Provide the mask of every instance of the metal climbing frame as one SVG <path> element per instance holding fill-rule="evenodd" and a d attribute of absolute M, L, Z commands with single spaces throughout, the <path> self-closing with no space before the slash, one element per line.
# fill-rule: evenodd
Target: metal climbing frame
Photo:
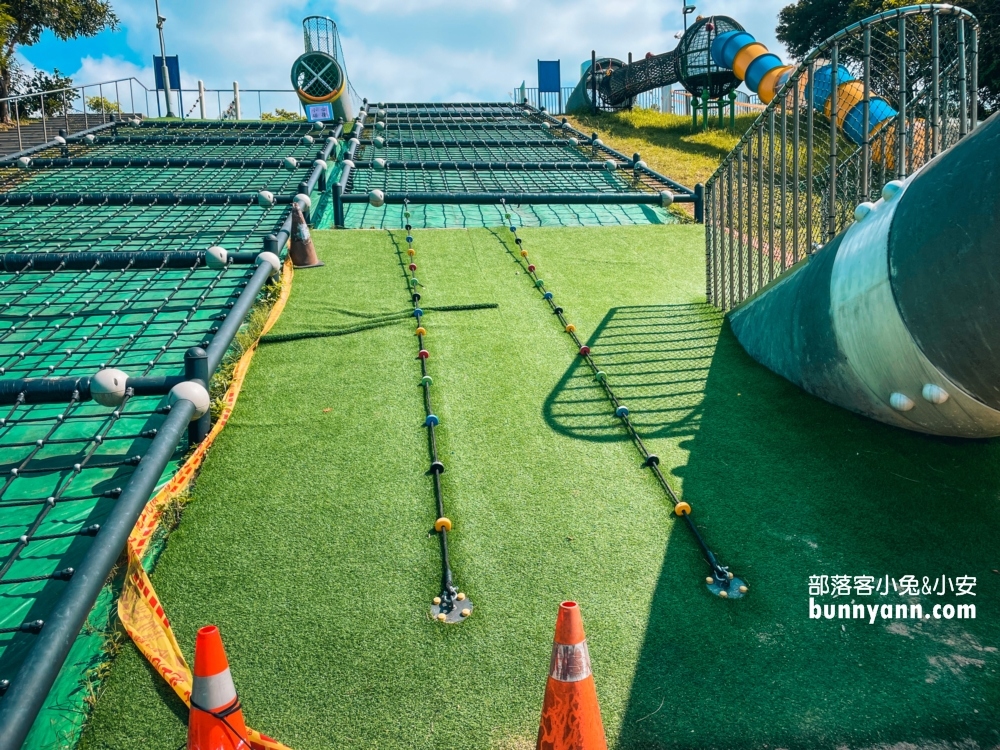
<path fill-rule="evenodd" d="M 280 252 L 290 235 L 291 219 L 285 204 L 295 200 L 307 207 L 321 198 L 341 127 L 322 134 L 307 124 L 195 123 L 111 123 L 87 135 L 76 134 L 0 160 L 0 523 L 0 747 L 20 747 L 43 705 L 62 705 L 60 716 L 39 721 L 32 742 L 47 747 L 46 731 L 66 732 L 66 706 L 86 694 L 87 666 L 102 649 L 109 597 L 104 598 L 103 614 L 92 612 L 128 535 L 154 489 L 173 473 L 188 447 L 207 433 L 210 417 L 192 422 L 193 403 L 165 398 L 172 387 L 188 379 L 208 384 L 275 268 L 260 252 Z M 117 407 L 104 407 L 93 399 L 91 377 L 107 367 L 127 373 L 125 397 Z M 223 246 L 229 257 L 206 253 L 210 246 Z"/>
<path fill-rule="evenodd" d="M 705 185 L 707 299 L 722 310 L 732 309 L 839 233 L 853 221 L 853 209 L 861 202 L 877 199 L 885 182 L 910 175 L 939 153 L 953 145 L 976 126 L 978 24 L 974 16 L 959 7 L 937 4 L 912 6 L 882 13 L 843 29 L 809 54 Z"/>
<path fill-rule="evenodd" d="M 700 190 L 690 189 L 648 168 L 636 153 L 631 158 L 604 145 L 595 134 L 589 136 L 531 106 L 506 103 L 472 104 L 403 104 L 373 105 L 365 103 L 355 123 L 344 154 L 344 168 L 332 191 L 336 226 L 384 225 L 385 206 L 455 205 L 460 206 L 540 205 L 545 206 L 664 206 L 673 203 L 693 203 L 700 218 Z"/>

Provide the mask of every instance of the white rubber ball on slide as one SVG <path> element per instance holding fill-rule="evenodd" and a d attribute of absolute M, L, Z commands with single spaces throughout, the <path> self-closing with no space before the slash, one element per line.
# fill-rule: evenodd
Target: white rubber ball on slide
<path fill-rule="evenodd" d="M 18 168 L 26 171 L 30 169 L 32 164 L 32 160 L 27 156 L 23 156 L 18 158 L 16 163 Z"/>
<path fill-rule="evenodd" d="M 94 134 L 90 133 L 85 136 L 84 140 L 87 145 L 91 145 L 96 144 L 97 138 Z"/>
<path fill-rule="evenodd" d="M 311 197 L 303 193 L 297 193 L 293 199 L 293 202 L 299 205 L 303 212 L 307 211 L 311 206 Z"/>
<path fill-rule="evenodd" d="M 386 168 L 386 160 L 380 157 L 373 159 L 373 164 L 375 169 L 381 171 Z"/>
<path fill-rule="evenodd" d="M 310 135 L 305 135 L 301 137 L 301 143 L 305 145 L 310 145 L 314 143 L 314 138 Z"/>
<path fill-rule="evenodd" d="M 382 136 L 378 136 L 373 139 L 373 143 L 376 148 L 383 148 L 385 145 L 385 140 Z"/>
<path fill-rule="evenodd" d="M 576 137 L 572 137 L 568 139 L 568 143 L 572 146 L 577 146 L 579 145 L 579 141 Z"/>
<path fill-rule="evenodd" d="M 228 252 L 223 248 L 219 246 L 210 246 L 206 252 L 206 263 L 209 268 L 217 269 L 226 267 L 228 260 Z"/>
<path fill-rule="evenodd" d="M 383 132 L 385 129 L 385 123 L 380 121 L 376 121 L 374 124 L 374 129 L 379 132 Z"/>
<path fill-rule="evenodd" d="M 885 184 L 881 192 L 883 199 L 887 201 L 892 200 L 903 188 L 905 182 L 898 180 L 892 180 Z"/>
<path fill-rule="evenodd" d="M 379 189 L 374 189 L 369 192 L 369 202 L 372 207 L 380 207 L 384 205 L 385 197 L 384 192 Z"/>
<path fill-rule="evenodd" d="M 668 191 L 661 191 L 660 194 L 661 206 L 665 208 L 671 206 L 674 200 L 674 196 L 672 192 Z"/>
<path fill-rule="evenodd" d="M 894 409 L 901 412 L 905 412 L 913 409 L 915 405 L 913 401 L 903 393 L 895 392 L 890 395 L 890 406 Z"/>
<path fill-rule="evenodd" d="M 875 205 L 874 203 L 865 201 L 859 204 L 854 211 L 854 215 L 855 221 L 861 222 L 871 211 Z"/>
<path fill-rule="evenodd" d="M 272 207 L 275 203 L 274 194 L 266 190 L 262 190 L 258 192 L 257 200 L 259 206 L 267 208 L 268 207 Z"/>
<path fill-rule="evenodd" d="M 322 121 L 317 121 L 311 124 L 314 131 L 322 131 L 325 127 L 325 123 Z"/>
<path fill-rule="evenodd" d="M 210 397 L 206 388 L 198 382 L 190 381 L 184 381 L 174 386 L 168 394 L 168 404 L 172 406 L 183 399 L 189 401 L 195 406 L 191 421 L 198 419 L 208 412 L 210 405 Z"/>
<path fill-rule="evenodd" d="M 283 159 L 283 168 L 289 171 L 292 171 L 296 169 L 298 165 L 298 161 L 294 157 L 288 156 Z"/>
<path fill-rule="evenodd" d="M 928 383 L 923 386 L 922 391 L 922 397 L 929 402 L 939 405 L 945 403 L 949 398 L 949 393 L 941 387 L 935 384 Z"/>
<path fill-rule="evenodd" d="M 617 169 L 617 164 L 613 159 L 605 160 L 604 165 L 605 170 L 613 174 Z"/>
<path fill-rule="evenodd" d="M 62 145 L 66 145 L 67 142 L 65 138 L 61 136 L 57 135 L 53 140 L 56 144 L 62 146 Z"/>
<path fill-rule="evenodd" d="M 107 407 L 119 407 L 124 401 L 128 375 L 120 369 L 108 368 L 99 371 L 91 378 L 90 385 L 91 396 L 98 403 Z"/>

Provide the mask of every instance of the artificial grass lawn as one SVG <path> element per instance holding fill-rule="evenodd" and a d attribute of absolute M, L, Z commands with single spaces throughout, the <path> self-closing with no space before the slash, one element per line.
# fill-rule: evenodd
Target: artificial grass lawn
<path fill-rule="evenodd" d="M 440 584 L 437 540 L 428 532 L 435 517 L 411 322 L 341 336 L 262 346 L 234 415 L 199 477 L 194 498 L 152 577 L 188 656 L 197 627 L 211 621 L 221 626 L 249 723 L 295 748 L 532 747 L 558 600 L 575 597 L 582 606 L 608 738 L 619 748 L 868 746 L 906 742 L 925 747 L 997 744 L 997 546 L 998 445 L 926 438 L 875 424 L 814 399 L 750 361 L 703 300 L 704 272 L 700 226 L 650 226 L 607 229 L 532 229 L 520 233 L 545 279 L 689 502 L 710 546 L 753 587 L 747 599 L 728 603 L 706 594 L 704 562 L 573 351 L 571 343 L 514 261 L 509 232 L 415 231 L 423 305 L 499 302 L 498 310 L 426 313 L 447 512 L 456 524 L 450 539 L 457 583 L 477 605 L 470 621 L 450 629 L 429 621 L 428 607 Z M 325 268 L 299 272 L 276 335 L 357 323 L 337 309 L 370 312 L 405 310 L 408 296 L 393 244 L 385 232 L 314 233 Z M 977 575 L 978 620 L 914 622 L 809 621 L 807 584 L 810 574 L 937 575 Z M 130 645 L 119 657 L 84 738 L 83 748 L 176 748 L 184 739 L 184 708 Z"/>

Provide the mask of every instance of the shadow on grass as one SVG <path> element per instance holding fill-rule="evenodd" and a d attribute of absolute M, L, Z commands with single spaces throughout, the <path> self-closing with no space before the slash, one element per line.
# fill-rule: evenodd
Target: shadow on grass
<path fill-rule="evenodd" d="M 621 400 L 632 412 L 632 421 L 640 435 L 646 438 L 694 434 L 700 415 L 702 392 L 721 323 L 721 315 L 704 304 L 676 305 L 615 307 L 608 312 L 588 341 L 596 361 Z M 606 398 L 593 388 L 594 377 L 589 365 L 578 357 L 543 404 L 543 415 L 547 423 L 560 434 L 597 442 L 629 440 L 629 435 L 615 422 L 608 419 L 609 405 Z"/>
<path fill-rule="evenodd" d="M 674 469 L 697 524 L 720 559 L 750 583 L 750 594 L 739 602 L 712 598 L 702 584 L 707 566 L 684 530 L 671 535 L 651 604 L 646 630 L 617 743 L 618 748 L 771 748 L 859 747 L 910 742 L 916 747 L 995 747 L 1000 739 L 996 722 L 1000 700 L 997 603 L 1000 593 L 1000 549 L 995 541 L 1000 522 L 1000 441 L 960 441 L 923 436 L 876 423 L 815 399 L 752 361 L 711 309 L 701 305 L 612 309 L 588 343 L 645 437 L 680 437 L 689 455 L 686 465 Z M 833 620 L 809 618 L 809 576 L 916 576 L 921 583 L 942 577 L 976 576 L 976 598 L 927 593 L 913 599 L 896 594 L 821 598 L 820 603 L 920 603 L 928 615 L 935 604 L 976 603 L 977 619 Z M 593 415 L 607 413 L 608 404 L 574 396 L 585 374 L 575 363 L 546 403 L 546 417 L 556 430 L 586 440 L 625 439 L 606 418 L 601 424 Z"/>

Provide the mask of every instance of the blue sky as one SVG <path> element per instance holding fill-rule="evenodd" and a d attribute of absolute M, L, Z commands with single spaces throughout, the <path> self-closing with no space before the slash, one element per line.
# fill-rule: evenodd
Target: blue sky
<path fill-rule="evenodd" d="M 666 51 L 676 45 L 675 33 L 683 27 L 678 0 L 338 0 L 161 0 L 168 54 L 180 55 L 184 88 L 204 79 L 208 88 L 230 88 L 235 79 L 245 88 L 288 88 L 290 65 L 302 50 L 301 19 L 308 14 L 329 15 L 339 23 L 350 78 L 357 91 L 371 99 L 404 101 L 505 99 L 521 81 L 536 85 L 536 59 L 561 59 L 564 86 L 575 84 L 580 63 L 596 48 L 598 54 L 625 58 L 630 50 L 635 56 Z M 89 83 L 134 75 L 148 85 L 152 84 L 151 56 L 158 51 L 153 0 L 111 0 L 123 24 L 119 31 L 64 43 L 47 34 L 36 46 L 21 50 L 22 59 L 31 65 L 72 75 L 76 83 Z M 780 55 L 785 53 L 774 39 L 777 12 L 791 0 L 716 0 L 697 0 L 698 12 L 731 15 Z"/>

